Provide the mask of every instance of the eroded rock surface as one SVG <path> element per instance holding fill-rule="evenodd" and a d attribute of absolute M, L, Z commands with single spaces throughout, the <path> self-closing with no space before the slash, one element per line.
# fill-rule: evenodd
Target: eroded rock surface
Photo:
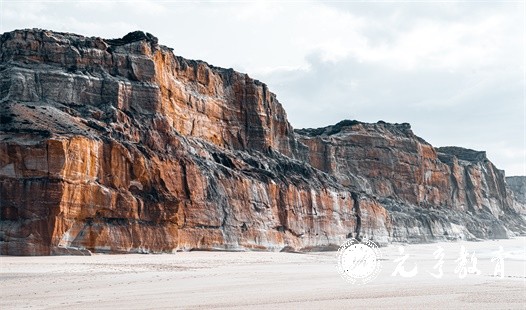
<path fill-rule="evenodd" d="M 526 176 L 510 176 L 505 179 L 508 186 L 508 187 L 514 196 L 515 198 L 519 203 L 526 204 Z"/>
<path fill-rule="evenodd" d="M 424 241 L 463 238 L 503 238 L 525 232 L 524 203 L 513 198 L 506 186 L 503 175 L 482 153 L 456 148 L 435 148 L 413 134 L 408 124 L 367 124 L 349 120 L 326 128 L 293 130 L 280 103 L 264 84 L 244 74 L 175 56 L 171 49 L 158 45 L 157 38 L 148 33 L 134 32 L 120 39 L 109 40 L 41 30 L 16 30 L 0 37 L 0 250 L 2 254 L 23 255 L 69 254 L 95 252 L 167 252 L 197 249 L 321 250 L 334 248 L 349 236 L 367 237 L 384 244 L 391 241 Z"/>
<path fill-rule="evenodd" d="M 315 167 L 336 177 L 339 183 L 352 185 L 356 184 L 369 195 L 375 198 L 388 210 L 393 227 L 390 237 L 398 241 L 426 241 L 443 238 L 449 239 L 504 238 L 510 235 L 510 229 L 522 233 L 524 229 L 523 204 L 518 204 L 508 192 L 504 178 L 504 172 L 496 168 L 486 157 L 485 153 L 457 147 L 434 148 L 424 140 L 414 135 L 409 124 L 389 124 L 381 121 L 375 124 L 369 124 L 356 121 L 343 121 L 335 125 L 324 128 L 296 130 L 298 139 L 309 147 L 309 162 Z"/>

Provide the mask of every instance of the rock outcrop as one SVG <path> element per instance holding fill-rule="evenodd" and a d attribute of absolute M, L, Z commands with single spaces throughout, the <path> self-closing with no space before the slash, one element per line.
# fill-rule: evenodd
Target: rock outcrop
<path fill-rule="evenodd" d="M 391 239 L 399 241 L 425 241 L 440 238 L 463 238 L 467 239 L 482 238 L 504 238 L 510 234 L 509 229 L 524 232 L 524 217 L 520 215 L 525 206 L 517 204 L 506 188 L 503 171 L 497 169 L 486 157 L 485 153 L 457 147 L 434 148 L 424 140 L 414 135 L 409 124 L 388 124 L 381 121 L 375 124 L 368 124 L 355 121 L 343 121 L 335 125 L 324 128 L 297 130 L 297 138 L 310 149 L 308 162 L 318 169 L 336 177 L 339 183 L 347 185 L 356 184 L 369 195 L 377 199 L 389 213 L 393 229 Z"/>
<path fill-rule="evenodd" d="M 293 130 L 280 103 L 264 84 L 244 74 L 175 56 L 170 48 L 158 45 L 157 38 L 147 33 L 133 32 L 120 39 L 109 40 L 41 30 L 17 30 L 0 36 L 0 253 L 15 255 L 84 254 L 87 250 L 98 252 L 149 253 L 199 249 L 208 250 L 318 250 L 335 248 L 348 236 L 371 238 L 381 243 L 393 241 L 424 241 L 464 238 L 502 238 L 526 232 L 523 202 L 514 200 L 501 172 L 480 152 L 456 148 L 435 148 L 413 134 L 408 124 L 367 124 L 349 120 L 327 128 Z"/>
<path fill-rule="evenodd" d="M 526 204 L 526 176 L 509 176 L 511 177 L 506 177 L 505 180 L 507 184 L 509 189 L 516 200 L 518 202 L 522 204 Z"/>

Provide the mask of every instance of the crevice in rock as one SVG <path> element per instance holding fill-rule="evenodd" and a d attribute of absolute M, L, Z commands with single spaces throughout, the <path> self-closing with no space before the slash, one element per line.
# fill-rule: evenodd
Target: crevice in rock
<path fill-rule="evenodd" d="M 214 161 L 222 165 L 231 169 L 235 169 L 236 167 L 232 160 L 227 156 L 223 153 L 212 153 L 212 158 L 213 156 Z"/>
<path fill-rule="evenodd" d="M 353 200 L 353 209 L 356 219 L 356 225 L 354 238 L 358 240 L 361 240 L 360 232 L 361 230 L 361 220 L 362 222 L 361 215 L 360 204 L 359 200 L 360 198 L 358 194 L 353 192 L 351 192 L 351 196 Z"/>
<path fill-rule="evenodd" d="M 185 162 L 181 160 L 180 163 L 181 168 L 182 170 L 183 188 L 185 195 L 185 196 L 187 199 L 191 199 L 191 193 L 190 188 L 188 182 L 187 171 L 186 164 Z"/>
<path fill-rule="evenodd" d="M 468 170 L 468 168 L 465 168 L 464 170 L 465 184 L 466 182 L 465 192 L 466 200 L 468 208 L 469 211 L 474 212 L 475 212 L 474 204 L 477 200 L 473 197 L 474 193 L 474 186 L 471 180 Z"/>
<path fill-rule="evenodd" d="M 292 234 L 293 236 L 298 237 L 298 238 L 303 236 L 305 234 L 299 233 L 298 233 L 289 228 L 285 226 L 278 226 L 273 228 L 274 229 L 278 231 L 283 233 L 288 232 Z"/>

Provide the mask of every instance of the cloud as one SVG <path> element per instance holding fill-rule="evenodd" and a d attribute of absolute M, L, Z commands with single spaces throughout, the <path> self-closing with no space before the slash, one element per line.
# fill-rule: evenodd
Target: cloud
<path fill-rule="evenodd" d="M 278 95 L 278 99 L 284 103 L 290 122 L 296 127 L 317 127 L 335 123 L 343 118 L 356 119 L 371 122 L 382 120 L 390 122 L 411 122 L 414 132 L 436 146 L 457 145 L 480 150 L 487 150 L 490 157 L 500 168 L 512 166 L 511 174 L 521 174 L 520 154 L 524 148 L 521 134 L 524 129 L 522 86 L 520 72 L 506 72 L 493 75 L 488 72 L 477 74 L 470 72 L 456 72 L 434 69 L 406 71 L 358 61 L 354 57 L 336 62 L 324 62 L 318 54 L 308 56 L 309 70 L 280 70 L 267 74 L 263 78 Z M 513 149 L 515 156 L 508 156 Z M 502 149 L 508 150 L 505 154 Z"/>
<path fill-rule="evenodd" d="M 174 48 L 176 53 L 188 58 L 201 59 L 218 66 L 232 67 L 267 83 L 285 107 L 294 127 L 325 126 L 347 117 L 372 122 L 382 119 L 393 122 L 411 122 L 416 133 L 435 145 L 458 145 L 487 151 L 491 159 L 510 174 L 525 174 L 524 101 L 524 6 L 524 2 L 418 2 L 374 3 L 358 1 L 338 2 L 196 2 L 145 1 L 49 2 L 2 1 L 2 31 L 37 27 L 109 38 L 120 37 L 132 30 L 141 29 L 158 36 L 161 43 Z"/>
<path fill-rule="evenodd" d="M 3 3 L 2 12 L 2 31 L 8 31 L 16 29 L 33 28 L 40 28 L 66 32 L 72 32 L 90 36 L 111 37 L 120 37 L 134 29 L 139 29 L 140 27 L 135 21 L 140 19 L 139 12 L 133 14 L 133 6 L 130 4 L 122 4 L 117 9 L 116 4 L 102 2 L 98 2 L 87 8 L 87 3 L 81 2 L 77 3 L 73 2 L 51 2 L 51 3 L 31 1 L 29 4 L 25 1 L 18 2 L 7 2 Z M 115 19 L 115 13 L 118 9 L 121 19 Z M 94 14 L 98 17 L 93 18 Z"/>

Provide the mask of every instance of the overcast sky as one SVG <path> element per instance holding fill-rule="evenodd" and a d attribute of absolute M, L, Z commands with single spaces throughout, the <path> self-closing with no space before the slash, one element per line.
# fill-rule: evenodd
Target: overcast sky
<path fill-rule="evenodd" d="M 108 38 L 121 37 L 132 30 L 145 30 L 157 36 L 161 44 L 174 48 L 176 54 L 193 59 L 202 59 L 213 65 L 234 68 L 268 84 L 287 111 L 289 120 L 295 128 L 327 126 L 345 118 L 366 121 L 410 122 L 414 132 L 435 146 L 455 145 L 487 151 L 490 159 L 508 175 L 526 175 L 525 100 L 525 56 L 526 29 L 524 1 L 435 1 L 385 1 L 374 3 L 351 1 L 316 2 L 310 1 L 267 2 L 263 1 L 182 2 L 168 1 L 9 1 L 1 1 L 1 32 L 22 28 L 42 28 Z"/>

